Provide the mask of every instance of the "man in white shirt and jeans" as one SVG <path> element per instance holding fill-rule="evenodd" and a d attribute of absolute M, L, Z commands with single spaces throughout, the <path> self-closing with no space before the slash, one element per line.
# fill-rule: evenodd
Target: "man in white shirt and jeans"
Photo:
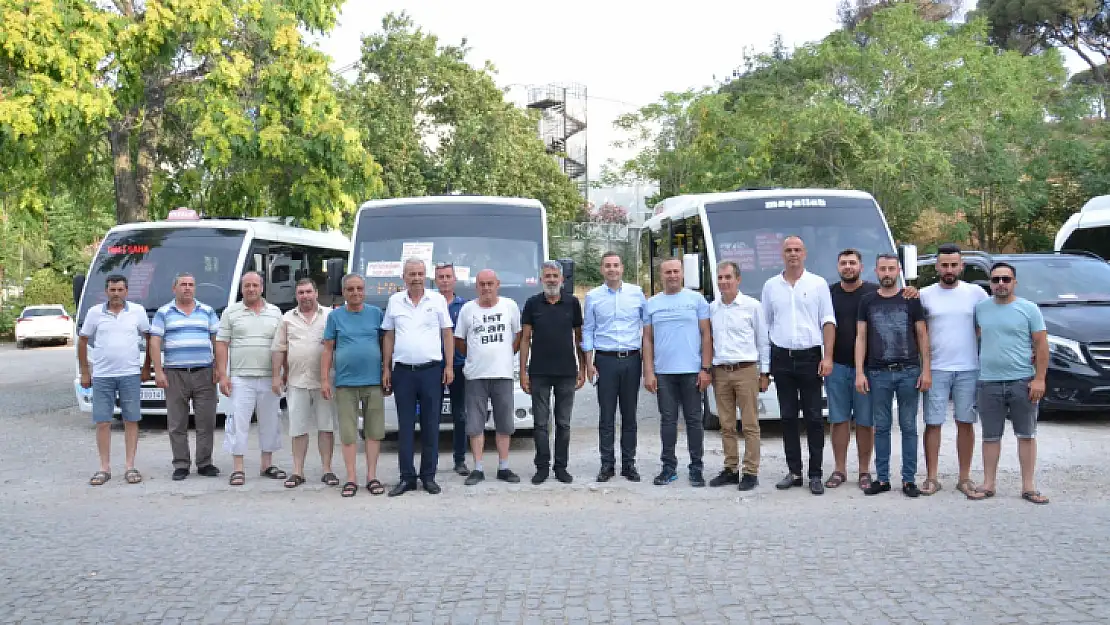
<path fill-rule="evenodd" d="M 500 283 L 494 271 L 487 269 L 476 274 L 478 299 L 467 302 L 460 311 L 455 329 L 455 349 L 467 358 L 465 366 L 467 430 L 475 463 L 465 482 L 468 487 L 484 481 L 484 471 L 482 463 L 487 406 L 492 405 L 498 455 L 497 479 L 512 483 L 519 483 L 519 477 L 509 469 L 508 460 L 511 437 L 515 429 L 513 365 L 514 356 L 519 350 L 522 327 L 519 307 L 512 299 L 498 297 Z"/>
<path fill-rule="evenodd" d="M 809 453 L 809 483 L 811 492 L 816 495 L 823 494 L 822 469 L 824 438 L 824 424 L 821 405 L 823 380 L 833 369 L 832 358 L 836 324 L 828 282 L 823 278 L 805 270 L 806 248 L 800 237 L 790 235 L 781 243 L 785 271 L 767 280 L 763 287 L 761 301 L 771 344 L 770 371 L 775 383 L 783 426 L 784 449 L 789 470 L 788 475 L 775 486 L 781 490 L 803 485 L 798 413 L 800 408 L 806 422 Z"/>
<path fill-rule="evenodd" d="M 939 247 L 936 262 L 939 282 L 923 289 L 919 295 L 926 314 L 931 356 L 932 386 L 923 396 L 925 426 L 924 447 L 927 476 L 920 494 L 932 495 L 942 488 L 937 478 L 942 426 L 947 418 L 949 399 L 953 402 L 957 433 L 957 449 L 959 468 L 958 490 L 970 497 L 974 487 L 970 474 L 975 442 L 974 424 L 979 420 L 975 405 L 979 372 L 978 343 L 975 322 L 975 306 L 990 297 L 981 287 L 959 280 L 963 267 L 960 248 L 953 244 Z"/>
<path fill-rule="evenodd" d="M 117 395 L 125 428 L 125 480 L 133 485 L 142 481 L 142 475 L 134 468 L 138 437 L 138 424 L 141 418 L 140 403 L 143 360 L 140 348 L 140 340 L 149 336 L 150 328 L 145 307 L 126 301 L 128 286 L 127 279 L 121 275 L 111 275 L 106 280 L 107 303 L 89 308 L 81 328 L 78 346 L 81 386 L 93 390 L 93 420 L 96 425 L 100 468 L 88 482 L 95 486 L 102 485 L 111 478 L 110 461 L 111 427 Z M 92 365 L 91 370 L 87 350 L 92 344 Z"/>
<path fill-rule="evenodd" d="M 713 341 L 712 382 L 720 423 L 725 458 L 723 471 L 709 482 L 714 487 L 737 483 L 740 491 L 752 490 L 757 486 L 760 457 L 760 431 L 758 409 L 758 395 L 769 387 L 770 355 L 766 329 L 760 301 L 738 292 L 741 280 L 739 267 L 734 261 L 721 261 L 717 268 L 717 282 L 721 297 L 709 305 Z M 739 456 L 735 417 L 737 407 L 740 412 L 745 443 L 742 478 L 739 472 Z"/>

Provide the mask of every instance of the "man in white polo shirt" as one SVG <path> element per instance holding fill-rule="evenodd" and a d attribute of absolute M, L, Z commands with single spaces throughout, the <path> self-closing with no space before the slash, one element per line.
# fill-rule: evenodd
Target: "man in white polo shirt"
<path fill-rule="evenodd" d="M 425 289 L 426 267 L 422 259 L 410 258 L 404 262 L 402 274 L 408 290 L 395 293 L 390 297 L 381 327 L 384 332 L 382 353 L 383 361 L 382 387 L 385 393 L 393 392 L 398 416 L 398 456 L 400 468 L 400 482 L 388 493 L 391 498 L 416 489 L 418 476 L 429 494 L 439 494 L 441 489 L 435 480 L 438 458 L 439 422 L 443 386 L 453 382 L 453 367 L 443 365 L 454 361 L 452 323 L 445 298 L 437 292 Z M 419 476 L 414 465 L 414 444 L 418 401 L 422 449 Z"/>
<path fill-rule="evenodd" d="M 80 331 L 78 355 L 82 388 L 93 388 L 93 408 L 92 415 L 97 431 L 96 438 L 101 467 L 88 482 L 93 486 L 101 485 L 111 478 L 110 461 L 111 427 L 117 395 L 125 428 L 125 480 L 133 485 L 142 481 L 141 473 L 134 467 L 138 437 L 138 423 L 140 419 L 140 395 L 142 359 L 139 342 L 150 334 L 150 326 L 144 307 L 127 301 L 128 286 L 127 279 L 120 275 L 110 275 L 106 280 L 107 303 L 89 308 Z M 92 345 L 92 365 L 91 370 L 87 350 Z"/>

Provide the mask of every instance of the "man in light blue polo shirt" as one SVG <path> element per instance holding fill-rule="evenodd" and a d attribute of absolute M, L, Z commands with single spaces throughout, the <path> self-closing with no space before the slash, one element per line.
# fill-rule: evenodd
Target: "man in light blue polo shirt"
<path fill-rule="evenodd" d="M 133 485 L 142 481 L 142 476 L 134 466 L 138 439 L 138 423 L 141 419 L 140 406 L 141 373 L 143 362 L 140 347 L 141 340 L 149 334 L 150 328 L 145 309 L 141 306 L 127 301 L 128 283 L 123 275 L 110 275 L 106 280 L 107 303 L 91 307 L 79 332 L 78 355 L 82 388 L 93 388 L 93 420 L 96 425 L 100 468 L 88 482 L 93 486 L 101 485 L 111 478 L 110 459 L 111 427 L 117 395 L 125 428 L 125 480 Z M 89 363 L 88 350 L 92 345 L 92 368 Z"/>
<path fill-rule="evenodd" d="M 210 477 L 219 476 L 219 470 L 212 462 L 217 403 L 216 386 L 220 380 L 220 374 L 214 366 L 214 343 L 220 320 L 212 308 L 195 299 L 196 280 L 190 273 L 181 273 L 174 279 L 173 289 L 176 299 L 158 309 L 151 325 L 149 351 L 155 374 L 155 384 L 166 391 L 167 424 L 173 456 L 174 481 L 187 479 L 191 463 L 188 441 L 189 404 L 192 400 L 196 431 L 196 465 L 198 474 Z"/>
<path fill-rule="evenodd" d="M 644 386 L 648 391 L 657 394 L 662 444 L 661 460 L 662 470 L 654 480 L 654 485 L 665 485 L 677 479 L 677 460 L 676 455 L 678 410 L 680 406 L 684 417 L 690 458 L 689 479 L 692 486 L 705 487 L 703 472 L 703 448 L 704 426 L 702 418 L 702 393 L 711 382 L 712 346 L 709 305 L 702 293 L 683 288 L 683 265 L 679 259 L 668 259 L 660 264 L 665 290 L 649 299 L 644 310 L 643 350 Z"/>

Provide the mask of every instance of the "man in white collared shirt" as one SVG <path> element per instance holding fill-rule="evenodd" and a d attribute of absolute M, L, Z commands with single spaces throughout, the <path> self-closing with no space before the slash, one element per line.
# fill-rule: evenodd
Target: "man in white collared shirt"
<path fill-rule="evenodd" d="M 823 494 L 822 467 L 824 440 L 824 425 L 821 406 L 823 380 L 832 370 L 832 349 L 835 337 L 836 321 L 827 280 L 805 270 L 806 249 L 801 237 L 789 236 L 781 243 L 785 270 L 764 283 L 761 300 L 771 345 L 770 370 L 775 383 L 783 427 L 784 449 L 789 470 L 788 475 L 775 486 L 780 489 L 803 485 L 798 413 L 800 408 L 806 422 L 809 453 L 809 483 L 811 492 L 816 495 Z"/>
<path fill-rule="evenodd" d="M 713 487 L 737 483 L 742 492 L 757 487 L 760 456 L 760 433 L 757 396 L 769 386 L 770 355 L 766 329 L 760 301 L 739 292 L 740 268 L 734 261 L 723 261 L 717 265 L 717 282 L 721 297 L 710 304 L 713 346 L 712 371 L 713 388 L 720 419 L 722 440 L 725 457 L 722 472 L 709 483 Z M 739 456 L 735 415 L 739 407 L 745 444 L 741 478 L 739 470 Z"/>
<path fill-rule="evenodd" d="M 439 494 L 441 489 L 435 480 L 438 457 L 439 422 L 443 386 L 453 382 L 453 367 L 443 365 L 452 363 L 454 356 L 453 326 L 445 298 L 435 290 L 425 290 L 426 267 L 422 259 L 410 258 L 403 264 L 403 278 L 409 289 L 394 294 L 390 297 L 381 327 L 384 332 L 382 352 L 383 362 L 382 386 L 385 393 L 394 392 L 398 418 L 398 456 L 400 467 L 400 481 L 388 494 L 393 497 L 417 488 L 417 478 L 423 481 L 424 489 L 431 494 Z M 421 445 L 421 466 L 418 477 L 414 464 L 414 442 L 418 400 L 420 405 Z"/>

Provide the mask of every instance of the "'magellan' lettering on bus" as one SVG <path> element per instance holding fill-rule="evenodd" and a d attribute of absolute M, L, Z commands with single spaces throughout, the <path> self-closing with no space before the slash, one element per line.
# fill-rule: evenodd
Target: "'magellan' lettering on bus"
<path fill-rule="evenodd" d="M 826 200 L 819 198 L 802 198 L 800 199 L 778 200 L 769 200 L 765 202 L 765 208 L 784 208 L 807 207 L 822 207 L 826 206 Z"/>

